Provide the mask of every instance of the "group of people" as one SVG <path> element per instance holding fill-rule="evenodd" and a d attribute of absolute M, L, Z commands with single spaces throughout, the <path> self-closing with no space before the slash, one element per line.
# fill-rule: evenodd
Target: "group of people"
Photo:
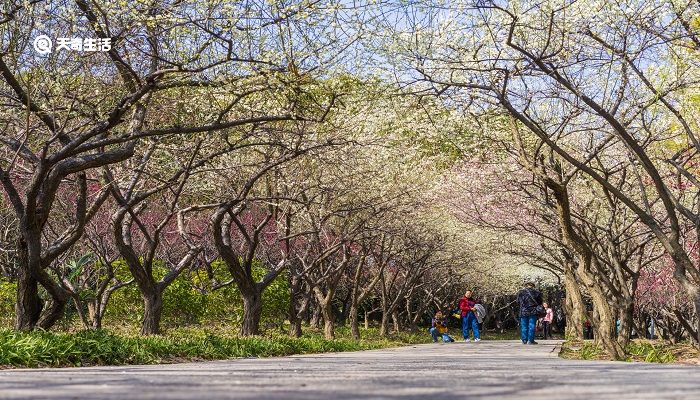
<path fill-rule="evenodd" d="M 454 312 L 454 317 L 459 317 L 462 323 L 462 334 L 465 342 L 470 342 L 470 331 L 473 335 L 474 342 L 480 342 L 479 324 L 485 313 L 484 307 L 473 299 L 471 290 L 467 290 L 459 302 L 458 308 Z M 454 340 L 447 332 L 448 330 L 446 322 L 446 317 L 439 309 L 432 320 L 430 331 L 434 343 L 438 341 L 438 336 L 442 336 L 443 343 L 454 342 Z"/>
<path fill-rule="evenodd" d="M 538 320 L 541 327 L 544 339 L 551 338 L 551 325 L 553 318 L 553 310 L 543 301 L 541 292 L 537 290 L 532 282 L 528 282 L 517 294 L 517 300 L 519 307 L 520 329 L 521 340 L 523 344 L 537 344 L 535 336 Z M 462 335 L 465 342 L 471 341 L 470 332 L 472 333 L 474 342 L 481 341 L 479 326 L 485 314 L 485 308 L 472 297 L 472 291 L 468 289 L 459 301 L 459 305 L 453 316 L 461 318 Z M 445 343 L 456 341 L 448 333 L 446 317 L 439 309 L 432 320 L 430 331 L 433 342 L 437 342 L 440 336 Z"/>

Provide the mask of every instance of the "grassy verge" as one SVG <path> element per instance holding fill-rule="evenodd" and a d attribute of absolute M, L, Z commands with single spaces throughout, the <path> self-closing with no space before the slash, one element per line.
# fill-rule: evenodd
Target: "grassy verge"
<path fill-rule="evenodd" d="M 174 329 L 164 335 L 144 337 L 126 333 L 116 333 L 105 331 L 86 331 L 71 333 L 37 332 L 17 332 L 9 330 L 0 330 L 0 368 L 19 367 L 49 367 L 142 364 L 149 364 L 244 357 L 264 357 L 297 354 L 364 350 L 399 346 L 429 341 L 428 335 L 416 333 L 405 333 L 381 339 L 374 328 L 364 332 L 365 336 L 360 342 L 350 339 L 348 330 L 340 329 L 336 340 L 325 340 L 320 333 L 309 332 L 300 338 L 292 338 L 279 334 L 251 337 L 240 337 L 223 329 Z"/>
<path fill-rule="evenodd" d="M 685 342 L 676 344 L 672 344 L 658 340 L 655 341 L 638 339 L 631 341 L 626 350 L 628 356 L 625 361 L 634 362 L 671 363 L 677 363 L 698 364 L 698 350 L 690 343 Z M 610 360 L 609 356 L 600 346 L 596 346 L 592 341 L 577 342 L 573 341 L 566 341 L 562 346 L 560 356 L 567 359 L 590 360 Z"/>

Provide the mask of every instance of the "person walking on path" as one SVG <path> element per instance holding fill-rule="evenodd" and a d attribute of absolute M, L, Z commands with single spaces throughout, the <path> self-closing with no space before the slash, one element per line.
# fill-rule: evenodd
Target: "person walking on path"
<path fill-rule="evenodd" d="M 438 310 L 432 320 L 431 328 L 429 330 L 432 337 L 432 341 L 436 344 L 439 335 L 440 337 L 441 335 L 443 343 L 454 342 L 454 339 L 449 336 L 448 331 L 447 325 L 442 311 Z"/>
<path fill-rule="evenodd" d="M 462 331 L 465 342 L 469 342 L 470 338 L 469 331 L 472 329 L 475 343 L 481 341 L 475 307 L 477 303 L 472 297 L 472 290 L 466 290 L 464 297 L 460 298 L 459 307 L 461 313 L 462 327 Z"/>
<path fill-rule="evenodd" d="M 527 282 L 524 288 L 519 291 L 517 295 L 517 299 L 520 310 L 519 314 L 520 318 L 520 327 L 521 339 L 523 344 L 538 344 L 535 341 L 535 331 L 538 318 L 538 307 L 541 307 L 542 303 L 542 296 L 540 292 L 536 290 L 532 282 Z"/>
<path fill-rule="evenodd" d="M 546 302 L 542 304 L 542 305 L 546 312 L 545 316 L 541 318 L 541 323 L 543 334 L 543 339 L 546 340 L 549 338 L 552 339 L 551 330 L 551 324 L 553 320 L 553 311 Z"/>

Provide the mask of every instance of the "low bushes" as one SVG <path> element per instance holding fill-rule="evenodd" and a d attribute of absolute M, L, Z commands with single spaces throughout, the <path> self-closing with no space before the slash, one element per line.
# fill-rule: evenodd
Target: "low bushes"
<path fill-rule="evenodd" d="M 363 350 L 390 347 L 428 341 L 428 335 L 402 334 L 390 339 L 380 339 L 374 330 L 366 332 L 367 338 L 360 341 L 350 340 L 348 332 L 340 330 L 341 337 L 335 340 L 324 340 L 320 333 L 309 333 L 300 338 L 293 338 L 282 335 L 250 337 L 242 337 L 215 330 L 191 329 L 174 329 L 166 335 L 143 337 L 130 334 L 118 334 L 103 330 L 72 333 L 58 333 L 41 331 L 29 332 L 20 332 L 9 330 L 0 330 L 0 367 L 48 367 L 105 365 L 150 364 L 192 360 L 207 360 L 243 357 L 264 357 L 297 354 Z"/>
<path fill-rule="evenodd" d="M 697 359 L 697 350 L 689 343 L 670 344 L 662 341 L 638 340 L 633 340 L 626 349 L 627 358 L 626 361 L 639 362 L 669 363 L 678 362 L 695 362 Z M 578 342 L 568 341 L 563 344 L 560 356 L 569 359 L 594 360 L 606 360 L 610 358 L 601 347 L 596 345 L 592 341 Z"/>

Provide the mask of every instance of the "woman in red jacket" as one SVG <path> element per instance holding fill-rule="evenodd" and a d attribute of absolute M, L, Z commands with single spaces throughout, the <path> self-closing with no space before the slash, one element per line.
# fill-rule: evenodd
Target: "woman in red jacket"
<path fill-rule="evenodd" d="M 481 341 L 480 336 L 476 311 L 474 307 L 477 303 L 472 297 L 472 290 L 467 290 L 463 298 L 460 299 L 459 306 L 461 313 L 462 327 L 462 331 L 465 342 L 470 342 L 469 330 L 473 330 L 474 340 L 476 342 Z"/>

